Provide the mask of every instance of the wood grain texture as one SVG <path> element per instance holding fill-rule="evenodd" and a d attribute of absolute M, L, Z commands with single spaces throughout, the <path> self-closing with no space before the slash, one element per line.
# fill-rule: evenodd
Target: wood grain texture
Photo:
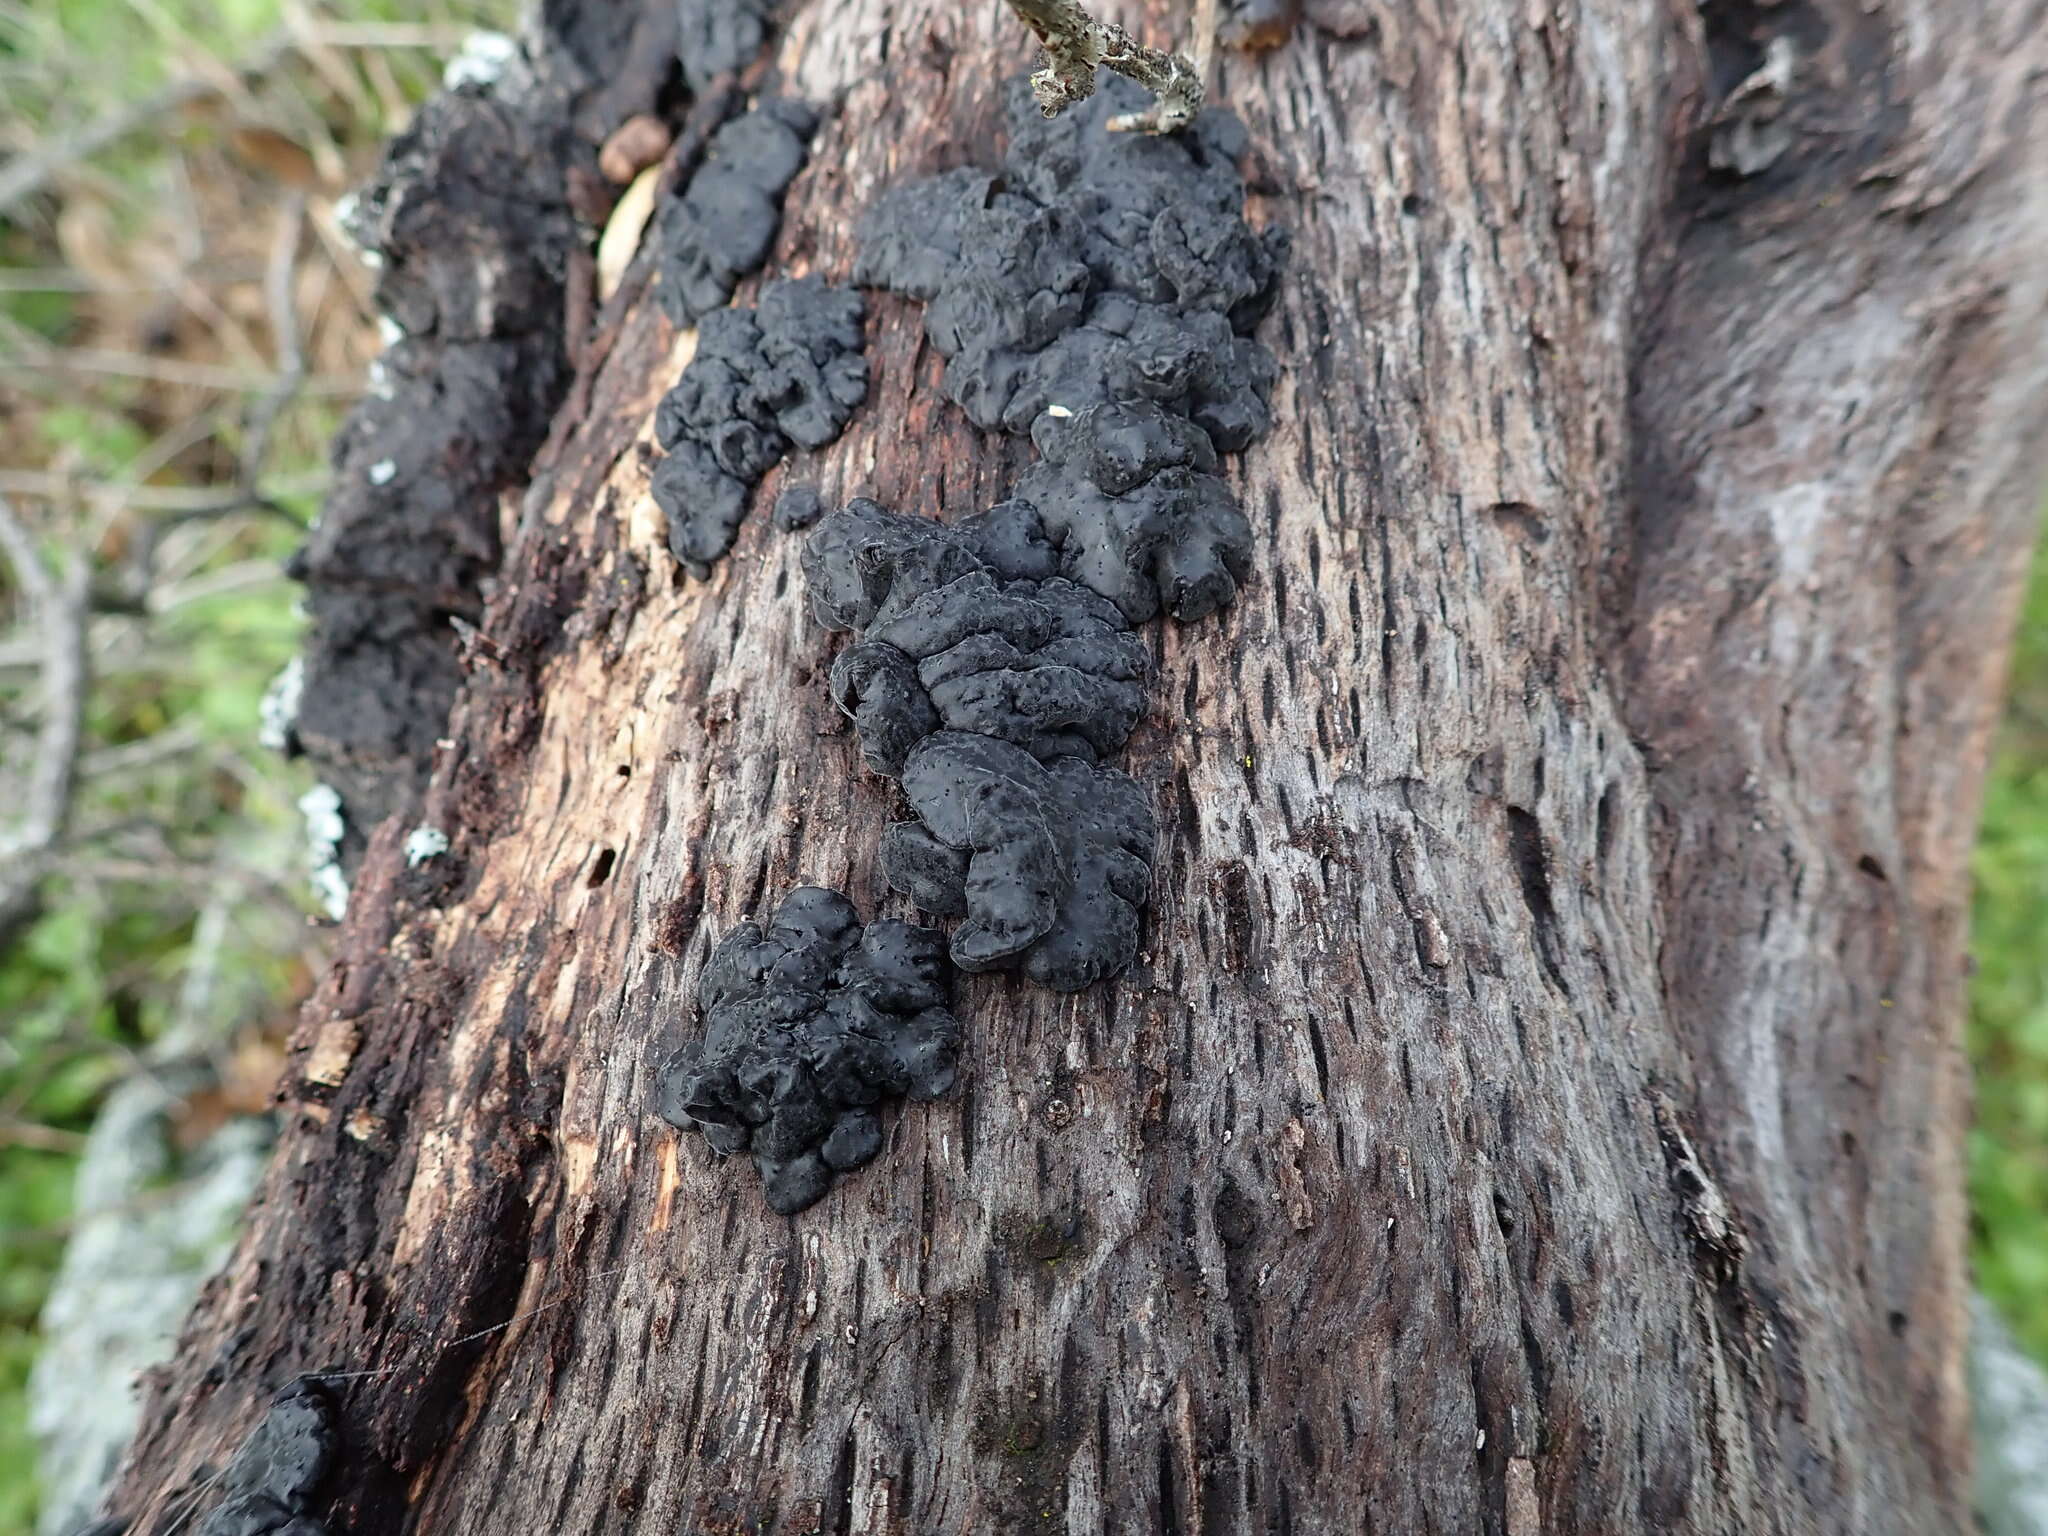
<path fill-rule="evenodd" d="M 866 773 L 823 688 L 835 641 L 804 618 L 796 545 L 759 512 L 709 583 L 677 579 L 646 491 L 652 409 L 685 348 L 630 276 L 526 495 L 423 815 L 455 840 L 445 864 L 407 872 L 396 821 L 373 839 L 334 967 L 305 1013 L 280 1156 L 237 1260 L 202 1298 L 114 1500 L 145 1531 L 296 1370 L 351 1370 L 337 1530 L 599 1532 L 1940 1532 L 1966 1529 L 1958 1023 L 1965 859 L 2048 415 L 2043 5 L 1996 0 L 1655 8 L 1617 0 L 1323 3 L 1288 46 L 1223 64 L 1220 94 L 1252 128 L 1252 217 L 1290 226 L 1297 254 L 1262 337 L 1282 362 L 1273 433 L 1231 468 L 1259 535 L 1259 573 L 1221 618 L 1151 631 L 1161 682 L 1124 763 L 1156 797 L 1163 843 L 1140 965 L 1116 983 L 1064 998 L 997 976 L 965 985 L 965 1087 L 893 1118 L 883 1158 L 792 1221 L 647 1112 L 655 1067 L 694 1026 L 690 990 L 711 942 L 801 880 L 843 885 L 868 911 L 897 911 L 873 864 L 895 791 Z M 803 94 L 836 105 L 790 198 L 778 269 L 845 276 L 853 213 L 893 178 L 995 156 L 997 79 L 1029 58 L 1001 7 L 845 0 L 796 12 L 775 63 Z M 875 388 L 842 442 L 769 476 L 756 507 L 793 481 L 955 517 L 999 498 L 1025 450 L 975 431 L 941 398 L 914 306 L 870 296 Z M 1708 173 L 1705 123 L 1776 32 L 1799 39 L 1789 151 L 1744 181 Z"/>

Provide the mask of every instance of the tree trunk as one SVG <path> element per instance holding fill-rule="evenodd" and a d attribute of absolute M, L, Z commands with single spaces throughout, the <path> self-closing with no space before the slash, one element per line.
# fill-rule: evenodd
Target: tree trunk
<path fill-rule="evenodd" d="M 1070 997 L 1001 974 L 964 980 L 962 1086 L 892 1117 L 882 1158 L 793 1219 L 770 1214 L 751 1175 L 651 1117 L 655 1071 L 697 1028 L 693 985 L 712 943 L 805 881 L 899 912 L 874 863 L 896 790 L 865 771 L 822 682 L 836 643 L 806 619 L 796 540 L 760 511 L 794 479 L 950 519 L 1000 500 L 1028 450 L 974 428 L 940 395 L 917 304 L 869 295 L 870 397 L 838 445 L 768 478 L 734 552 L 702 583 L 679 574 L 647 497 L 651 418 L 679 344 L 636 269 L 602 318 L 526 493 L 420 808 L 377 829 L 283 1091 L 288 1127 L 249 1233 L 160 1376 L 112 1508 L 157 1531 L 296 1372 L 344 1371 L 330 1529 L 364 1532 L 1958 1532 L 1968 1528 L 1960 1014 L 1968 851 L 2048 427 L 2048 7 L 2035 0 L 1832 0 L 1649 6 L 1630 0 L 1311 1 L 1291 41 L 1221 61 L 1221 96 L 1249 126 L 1250 218 L 1289 227 L 1295 250 L 1261 337 L 1280 362 L 1273 431 L 1228 468 L 1257 530 L 1256 570 L 1233 607 L 1199 624 L 1153 624 L 1154 707 L 1121 759 L 1158 808 L 1161 847 L 1136 966 Z M 1005 8 L 940 0 L 810 0 L 769 44 L 784 89 L 829 105 L 768 270 L 848 278 L 854 214 L 894 180 L 996 155 L 1002 83 L 1031 53 Z M 445 859 L 410 871 L 401 846 L 416 821 L 452 837 Z M 1170 40 L 1182 22 L 1155 4 L 1133 30 Z"/>

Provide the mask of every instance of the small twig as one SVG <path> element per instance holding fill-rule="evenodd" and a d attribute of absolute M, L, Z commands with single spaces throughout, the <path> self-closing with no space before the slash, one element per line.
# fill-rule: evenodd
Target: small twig
<path fill-rule="evenodd" d="M 35 915 L 40 882 L 70 821 L 84 721 L 87 683 L 87 605 L 89 562 L 79 557 L 54 574 L 45 566 L 33 540 L 6 497 L 0 495 L 0 548 L 14 568 L 19 591 L 26 597 L 44 644 L 41 674 L 42 716 L 17 826 L 0 837 L 0 950 Z"/>
<path fill-rule="evenodd" d="M 180 581 L 167 582 L 148 595 L 147 612 L 159 616 L 192 603 L 271 586 L 283 587 L 290 583 L 278 560 L 272 557 L 248 559 Z"/>
<path fill-rule="evenodd" d="M 77 1154 L 83 1150 L 86 1138 L 81 1134 L 33 1121 L 9 1119 L 0 1121 L 0 1145 L 19 1147 L 35 1151 Z"/>
<path fill-rule="evenodd" d="M 86 481 L 50 472 L 0 469 L 0 495 L 23 496 L 47 500 L 79 499 L 101 503 L 111 503 L 140 511 L 201 518 L 248 510 L 259 500 L 238 487 L 148 485 L 125 481 Z M 310 472 L 273 483 L 274 495 L 316 494 L 325 488 L 329 477 L 323 472 Z"/>
<path fill-rule="evenodd" d="M 1219 0 L 1196 0 L 1193 46 L 1192 55 L 1198 83 L 1205 98 L 1214 78 L 1213 70 L 1219 27 L 1218 18 Z"/>
<path fill-rule="evenodd" d="M 26 368 L 70 372 L 97 373 L 140 378 L 162 383 L 238 392 L 260 392 L 276 386 L 275 376 L 227 367 L 89 348 L 52 349 L 29 361 Z M 327 396 L 355 396 L 362 391 L 360 375 L 320 375 L 309 376 L 303 386 L 307 392 Z"/>
<path fill-rule="evenodd" d="M 0 293 L 35 293 L 60 292 L 106 294 L 160 293 L 172 287 L 168 280 L 121 282 L 114 282 L 68 269 L 42 268 L 15 268 L 0 272 Z"/>
<path fill-rule="evenodd" d="M 84 481 L 49 472 L 0 469 L 0 495 L 26 496 L 49 500 L 73 498 L 116 504 L 139 511 L 166 514 L 170 521 L 211 518 L 251 510 L 267 511 L 288 518 L 292 515 L 273 505 L 275 497 L 317 494 L 326 488 L 330 477 L 325 472 L 313 471 L 272 482 L 267 496 L 256 497 L 240 487 L 143 485 L 130 482 Z"/>
<path fill-rule="evenodd" d="M 203 1039 L 203 1030 L 212 1013 L 222 954 L 229 931 L 234 891 L 228 881 L 213 884 L 196 921 L 188 958 L 171 1021 L 162 1038 L 182 1050 Z M 225 871 L 228 861 L 217 852 L 215 869 Z"/>
<path fill-rule="evenodd" d="M 80 772 L 84 778 L 116 777 L 140 774 L 162 763 L 197 750 L 205 745 L 204 739 L 189 723 L 180 722 L 163 730 L 119 745 L 99 748 L 86 752 L 81 759 Z"/>
<path fill-rule="evenodd" d="M 292 192 L 282 208 L 266 268 L 264 289 L 277 368 L 274 384 L 250 407 L 239 468 L 239 484 L 252 497 L 268 459 L 274 426 L 304 384 L 306 370 L 293 292 L 297 253 L 306 222 L 304 193 Z"/>
<path fill-rule="evenodd" d="M 1202 105 L 1206 64 L 1140 44 L 1118 23 L 1097 21 L 1074 0 L 1006 0 L 1012 10 L 1035 33 L 1045 53 L 1045 63 L 1030 79 L 1040 110 L 1049 118 L 1094 94 L 1096 67 L 1106 67 L 1133 80 L 1155 94 L 1155 105 L 1148 111 L 1111 118 L 1107 126 L 1113 131 L 1173 132 L 1192 120 Z M 1214 34 L 1213 14 L 1205 31 Z M 1203 50 L 1203 39 L 1197 36 L 1197 51 Z"/>
<path fill-rule="evenodd" d="M 337 48 L 377 50 L 408 49 L 442 50 L 458 47 L 473 29 L 469 27 L 428 23 L 388 23 L 295 21 L 293 34 L 302 42 Z"/>

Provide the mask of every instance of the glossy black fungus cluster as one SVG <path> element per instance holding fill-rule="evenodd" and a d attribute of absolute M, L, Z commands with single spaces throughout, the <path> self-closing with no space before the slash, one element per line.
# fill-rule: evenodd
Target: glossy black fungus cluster
<path fill-rule="evenodd" d="M 863 755 L 874 770 L 900 777 L 910 747 L 938 729 L 972 732 L 1008 742 L 1043 760 L 1079 755 L 1095 761 L 1120 749 L 1143 710 L 1150 668 L 1145 648 L 1112 601 L 1058 574 L 1059 555 L 1030 504 L 1015 500 L 951 527 L 895 514 L 863 498 L 834 513 L 807 543 L 804 562 L 814 615 L 829 628 L 856 630 L 862 638 L 835 662 L 831 686 L 835 700 L 860 725 Z"/>
<path fill-rule="evenodd" d="M 657 294 L 666 314 L 681 329 L 727 304 L 740 278 L 764 262 L 780 225 L 782 195 L 803 165 L 817 118 L 810 108 L 794 99 L 770 98 L 719 128 L 706 147 L 704 158 L 684 190 L 663 208 L 658 225 L 661 276 Z"/>
<path fill-rule="evenodd" d="M 947 362 L 944 389 L 979 426 L 1025 434 L 1051 408 L 1077 415 L 1098 403 L 1146 401 L 1195 421 L 1220 453 L 1238 451 L 1266 429 L 1274 361 L 1249 335 L 1269 306 L 1286 239 L 1276 230 L 1256 234 L 1241 216 L 1243 184 L 1234 164 L 1246 141 L 1236 118 L 1211 110 L 1180 134 L 1107 133 L 1105 120 L 1144 101 L 1144 92 L 1119 80 L 1054 121 L 1041 118 L 1022 84 L 1013 88 L 1011 142 L 1001 177 L 963 169 L 886 191 L 861 221 L 856 280 L 924 299 L 926 333 Z"/>
<path fill-rule="evenodd" d="M 868 767 L 899 779 L 920 820 L 891 826 L 882 847 L 885 876 L 929 912 L 968 919 L 951 938 L 952 960 L 968 971 L 1013 965 L 1048 987 L 1074 991 L 1123 968 L 1133 955 L 1155 837 L 1154 815 L 1135 782 L 1098 761 L 1120 750 L 1143 711 L 1150 668 L 1145 648 L 1113 601 L 1059 573 L 1063 558 L 1031 504 L 1015 499 L 952 526 L 897 514 L 863 499 L 829 515 L 808 539 L 803 561 L 813 614 L 827 628 L 853 631 L 861 638 L 834 663 L 833 698 L 856 723 Z"/>
<path fill-rule="evenodd" d="M 804 485 L 786 487 L 777 498 L 773 512 L 774 525 L 781 531 L 792 532 L 809 528 L 823 516 L 825 510 L 822 497 L 815 487 Z"/>
<path fill-rule="evenodd" d="M 652 494 L 666 516 L 672 552 L 698 576 L 730 548 L 755 483 L 795 444 L 818 449 L 836 438 L 867 390 L 867 371 L 862 349 L 863 304 L 858 294 L 806 278 L 765 284 L 756 309 L 719 309 L 701 317 L 693 359 L 656 410 L 656 436 L 666 454 L 652 476 Z"/>
<path fill-rule="evenodd" d="M 540 8 L 535 37 L 505 52 L 495 75 L 479 74 L 429 100 L 389 148 L 373 180 L 345 204 L 340 219 L 377 273 L 375 298 L 393 338 L 332 447 L 332 489 L 289 573 L 306 584 L 308 619 L 297 719 L 285 722 L 287 749 L 307 754 L 347 807 L 342 862 L 352 869 L 366 844 L 363 831 L 406 805 L 423 784 L 461 677 L 452 619 L 480 620 L 487 583 L 500 564 L 500 493 L 523 478 L 570 377 L 563 333 L 564 277 L 587 238 L 566 188 L 578 169 L 592 172 L 609 120 L 578 127 L 625 69 L 625 40 L 595 12 L 565 4 Z"/>
<path fill-rule="evenodd" d="M 303 1377 L 280 1392 L 223 1475 L 224 1500 L 196 1529 L 196 1536 L 324 1536 L 328 1528 L 311 1513 L 315 1497 L 333 1461 L 338 1440 L 334 1402 L 317 1380 Z"/>
<path fill-rule="evenodd" d="M 790 1215 L 826 1194 L 836 1176 L 872 1161 L 883 1145 L 878 1106 L 888 1098 L 932 1099 L 954 1082 L 958 1024 L 947 1008 L 949 977 L 942 935 L 892 920 L 861 925 L 852 904 L 838 891 L 802 886 L 785 898 L 765 933 L 754 923 L 743 924 L 717 945 L 698 984 L 705 1031 L 700 1045 L 676 1053 L 661 1073 L 659 1109 L 671 1125 L 700 1131 L 718 1153 L 751 1152 L 770 1208 Z"/>
<path fill-rule="evenodd" d="M 1109 134 L 1106 117 L 1142 106 L 1143 93 L 1114 82 L 1086 106 L 1047 123 L 1019 85 L 1003 177 L 961 169 L 886 192 L 863 223 L 857 276 L 926 299 L 925 330 L 948 362 L 944 388 L 978 424 L 1030 435 L 1041 456 L 998 507 L 947 526 L 858 501 L 826 518 L 809 537 L 803 564 L 816 618 L 858 637 L 832 671 L 833 698 L 856 723 L 866 764 L 899 780 L 918 820 L 891 826 L 882 849 L 886 877 L 931 913 L 965 918 L 950 940 L 953 962 L 970 971 L 1010 965 L 1052 989 L 1075 990 L 1122 970 L 1134 958 L 1155 843 L 1155 818 L 1139 785 L 1103 760 L 1121 749 L 1145 708 L 1146 649 L 1131 628 L 1166 612 L 1186 622 L 1231 603 L 1251 561 L 1251 526 L 1215 468 L 1267 429 L 1274 361 L 1248 334 L 1269 306 L 1285 241 L 1242 220 L 1241 129 L 1225 114 L 1205 113 L 1182 135 Z"/>

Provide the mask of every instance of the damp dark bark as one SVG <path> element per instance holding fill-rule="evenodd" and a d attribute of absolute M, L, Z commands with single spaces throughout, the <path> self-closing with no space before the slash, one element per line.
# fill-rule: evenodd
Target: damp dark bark
<path fill-rule="evenodd" d="M 864 914 L 904 916 L 875 867 L 895 790 L 867 772 L 825 686 L 839 644 L 806 619 L 796 539 L 766 513 L 786 488 L 959 517 L 1004 495 L 1029 454 L 948 405 L 913 302 L 868 294 L 869 396 L 838 443 L 769 471 L 731 554 L 702 582 L 679 577 L 648 494 L 653 412 L 682 355 L 642 262 L 569 352 L 580 364 L 522 496 L 419 802 L 372 832 L 332 970 L 307 1008 L 281 1099 L 285 1132 L 248 1235 L 157 1379 L 112 1509 L 156 1532 L 300 1371 L 341 1371 L 326 1523 L 341 1531 L 1961 1532 L 1969 1527 L 1959 1030 L 1968 844 L 2048 436 L 2048 25 L 2036 0 L 1811 0 L 1689 8 L 1600 0 L 1411 7 L 1310 0 L 1291 39 L 1221 60 L 1216 93 L 1249 127 L 1250 218 L 1291 228 L 1295 254 L 1259 337 L 1280 363 L 1272 432 L 1229 465 L 1259 546 L 1236 604 L 1195 626 L 1147 628 L 1159 678 L 1123 760 L 1159 812 L 1159 858 L 1134 969 L 1073 996 L 990 974 L 960 988 L 961 1086 L 885 1117 L 882 1154 L 793 1220 L 650 1111 L 661 1060 L 696 1030 L 692 989 L 715 940 L 804 882 L 845 889 Z M 1001 81 L 1030 63 L 1006 9 L 917 0 L 794 5 L 754 76 L 827 108 L 764 275 L 849 280 L 854 219 L 885 184 L 971 161 L 999 133 Z M 447 833 L 448 853 L 410 869 L 402 848 L 415 821 Z M 1154 4 L 1132 30 L 1170 39 L 1180 18 Z"/>

